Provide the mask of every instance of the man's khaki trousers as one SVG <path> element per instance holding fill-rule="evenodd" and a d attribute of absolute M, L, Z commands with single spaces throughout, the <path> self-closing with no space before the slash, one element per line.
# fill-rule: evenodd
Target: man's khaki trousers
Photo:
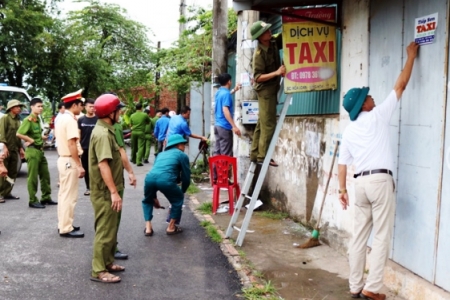
<path fill-rule="evenodd" d="M 350 287 L 350 291 L 353 293 L 359 292 L 363 289 L 377 294 L 383 285 L 384 268 L 388 258 L 393 227 L 395 206 L 395 188 L 392 176 L 388 174 L 375 174 L 371 175 L 358 177 L 355 181 L 354 226 L 353 235 L 349 249 L 350 275 L 349 281 Z M 369 271 L 365 285 L 363 280 L 366 264 L 367 242 L 373 228 L 373 238 L 372 247 L 369 257 Z"/>
<path fill-rule="evenodd" d="M 59 157 L 57 163 L 59 174 L 60 186 L 58 194 L 58 227 L 60 231 L 60 234 L 71 232 L 73 229 L 73 221 L 74 209 L 77 202 L 78 196 L 78 191 L 79 187 L 78 184 L 79 180 L 78 176 L 78 172 L 75 161 L 70 157 Z"/>

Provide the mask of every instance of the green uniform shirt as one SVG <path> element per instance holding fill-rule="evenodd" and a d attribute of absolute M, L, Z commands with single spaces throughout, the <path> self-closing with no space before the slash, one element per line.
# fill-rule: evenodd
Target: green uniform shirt
<path fill-rule="evenodd" d="M 153 127 L 154 129 L 156 125 L 156 123 L 159 118 L 160 117 L 156 116 L 151 119 L 151 120 Z"/>
<path fill-rule="evenodd" d="M 34 140 L 34 145 L 39 147 L 43 145 L 42 132 L 39 117 L 32 113 L 28 117 L 23 120 L 17 132 L 22 135 L 28 136 L 29 137 Z"/>
<path fill-rule="evenodd" d="M 115 132 L 116 141 L 120 148 L 124 148 L 125 144 L 124 141 L 123 132 L 123 128 L 121 124 L 120 123 L 116 123 L 113 125 Z"/>
<path fill-rule="evenodd" d="M 256 79 L 262 75 L 271 73 L 277 70 L 281 65 L 280 59 L 279 48 L 281 40 L 281 34 L 276 38 L 272 38 L 269 46 L 267 47 L 259 43 L 255 52 L 253 56 L 253 62 L 252 66 L 253 70 L 253 78 L 255 79 L 254 88 L 255 91 L 259 91 L 265 88 L 273 88 L 278 90 L 281 77 L 277 76 L 267 81 L 258 83 L 257 84 Z"/>
<path fill-rule="evenodd" d="M 20 126 L 20 117 L 9 112 L 0 119 L 0 143 L 4 143 L 7 147 L 9 151 L 18 151 L 22 147 L 20 138 L 17 137 L 16 134 Z"/>
<path fill-rule="evenodd" d="M 148 124 L 145 125 L 145 134 L 150 134 L 150 136 L 153 132 L 154 128 L 154 124 L 152 120 L 152 119 L 149 118 L 149 120 Z"/>
<path fill-rule="evenodd" d="M 123 167 L 119 147 L 116 141 L 115 128 L 102 120 L 98 120 L 92 132 L 89 148 L 89 167 L 90 187 L 92 192 L 103 191 L 108 189 L 101 175 L 98 164 L 104 160 L 107 160 L 111 171 L 114 183 L 119 191 L 124 190 L 123 177 Z"/>
<path fill-rule="evenodd" d="M 141 111 L 138 111 L 133 114 L 132 114 L 130 118 L 130 122 L 132 127 L 132 131 L 145 133 L 145 127 L 149 122 L 150 124 L 150 119 L 148 115 L 145 113 Z"/>

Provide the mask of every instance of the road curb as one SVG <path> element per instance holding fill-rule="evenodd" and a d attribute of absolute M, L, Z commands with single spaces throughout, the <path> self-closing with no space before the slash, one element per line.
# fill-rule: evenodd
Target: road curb
<path fill-rule="evenodd" d="M 230 263 L 236 271 L 244 288 L 248 288 L 252 287 L 256 284 L 260 284 L 256 277 L 252 275 L 252 270 L 248 267 L 245 264 L 239 253 L 229 239 L 225 239 L 225 233 L 219 228 L 214 220 L 211 215 L 204 215 L 198 212 L 197 209 L 200 204 L 196 197 L 191 195 L 189 198 L 189 207 L 193 213 L 196 218 L 200 221 L 208 221 L 213 224 L 216 229 L 223 239 L 223 240 L 219 245 L 222 252 L 227 258 Z"/>

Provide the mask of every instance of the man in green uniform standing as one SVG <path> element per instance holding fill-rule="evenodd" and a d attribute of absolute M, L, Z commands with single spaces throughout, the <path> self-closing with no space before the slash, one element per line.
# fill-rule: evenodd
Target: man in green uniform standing
<path fill-rule="evenodd" d="M 145 109 L 145 113 L 149 116 L 150 120 L 145 126 L 145 148 L 143 160 L 144 163 L 149 163 L 149 159 L 148 161 L 151 151 L 151 146 L 153 138 L 153 135 L 152 135 L 154 128 L 154 124 L 151 118 L 150 117 L 150 111 L 149 109 Z"/>
<path fill-rule="evenodd" d="M 142 161 L 145 149 L 145 126 L 150 123 L 150 119 L 148 115 L 142 111 L 142 104 L 137 102 L 136 107 L 136 112 L 131 115 L 130 120 L 132 133 L 131 134 L 132 151 L 131 158 L 131 162 L 136 163 L 137 166 L 143 166 Z"/>
<path fill-rule="evenodd" d="M 18 171 L 17 167 L 19 158 L 19 152 L 22 157 L 24 154 L 20 139 L 16 135 L 17 131 L 20 126 L 20 119 L 19 115 L 24 105 L 18 100 L 10 100 L 7 105 L 6 115 L 0 119 L 0 143 L 4 143 L 3 152 L 5 155 L 4 164 L 8 171 L 8 177 L 15 181 Z M 11 194 L 14 185 L 7 181 L 5 176 L 0 178 L 0 203 L 4 203 L 6 199 L 19 199 L 19 197 Z"/>
<path fill-rule="evenodd" d="M 282 44 L 281 35 L 275 38 L 272 35 L 270 30 L 271 24 L 260 21 L 258 21 L 252 24 L 251 30 L 252 40 L 258 40 L 258 45 L 253 57 L 253 73 L 254 85 L 253 87 L 257 94 L 259 109 L 259 116 L 253 137 L 250 156 L 251 161 L 255 162 L 262 163 L 266 155 L 270 143 L 274 133 L 277 121 L 276 116 L 277 94 L 280 87 L 280 82 L 281 76 L 284 76 L 286 71 L 285 66 L 281 64 L 280 59 L 279 50 Z M 271 160 L 270 166 L 276 167 L 278 166 L 274 160 Z"/>
<path fill-rule="evenodd" d="M 130 185 L 134 186 L 136 189 L 136 179 L 132 168 L 125 150 L 125 146 L 123 134 L 123 126 L 118 122 L 113 125 L 115 132 L 116 141 L 118 145 L 121 156 L 123 168 L 126 170 L 129 176 Z M 127 259 L 128 257 L 127 253 L 122 253 L 118 248 L 118 246 L 116 246 L 114 257 L 116 259 Z M 121 219 L 121 215 L 122 211 L 118 212 L 118 218 L 117 231 L 119 228 Z M 124 192 L 124 188 L 118 192 L 123 202 Z M 122 114 L 122 110 L 119 112 Z"/>
<path fill-rule="evenodd" d="M 155 116 L 152 118 L 151 119 L 152 124 L 153 126 L 152 139 L 154 143 L 154 152 L 155 158 L 158 153 L 158 142 L 157 138 L 154 134 L 154 130 L 156 126 L 156 123 L 162 115 L 162 112 L 159 108 L 156 112 Z"/>
<path fill-rule="evenodd" d="M 44 154 L 43 147 L 43 140 L 41 127 L 39 117 L 43 110 L 43 101 L 39 98 L 33 98 L 30 102 L 31 114 L 26 118 L 23 121 L 17 132 L 17 137 L 25 141 L 24 145 L 27 147 L 25 151 L 25 156 L 27 160 L 28 170 L 28 174 L 27 183 L 29 195 L 29 207 L 34 208 L 45 208 L 44 204 L 55 205 L 58 203 L 51 200 L 51 196 L 50 177 L 47 160 Z M 39 178 L 42 196 L 40 203 L 36 196 Z M 44 136 L 45 140 L 48 136 Z"/>
<path fill-rule="evenodd" d="M 120 114 L 120 109 L 124 106 L 116 96 L 112 94 L 104 94 L 97 98 L 94 105 L 99 120 L 93 130 L 89 148 L 89 164 L 91 195 L 91 200 L 94 211 L 95 221 L 95 236 L 93 248 L 93 254 L 91 280 L 106 283 L 115 283 L 120 282 L 121 278 L 110 273 L 124 271 L 125 267 L 114 264 L 114 256 L 116 248 L 119 213 L 122 208 L 122 199 L 118 191 L 124 190 L 123 169 L 123 165 L 119 148 L 116 140 L 115 131 L 113 125 L 118 122 Z"/>

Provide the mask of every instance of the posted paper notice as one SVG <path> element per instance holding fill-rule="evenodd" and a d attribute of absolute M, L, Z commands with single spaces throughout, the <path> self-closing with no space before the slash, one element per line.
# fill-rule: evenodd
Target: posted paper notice
<path fill-rule="evenodd" d="M 418 18 L 415 19 L 415 43 L 420 45 L 429 44 L 433 43 L 435 39 L 435 33 L 438 23 L 438 12 L 433 14 L 429 15 Z"/>

